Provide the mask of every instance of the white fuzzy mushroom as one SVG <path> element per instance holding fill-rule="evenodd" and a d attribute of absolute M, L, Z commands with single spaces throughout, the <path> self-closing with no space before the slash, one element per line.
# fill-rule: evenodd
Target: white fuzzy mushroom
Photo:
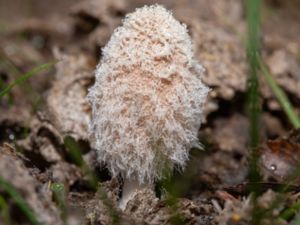
<path fill-rule="evenodd" d="M 186 26 L 177 21 L 168 10 L 158 4 L 151 6 L 145 6 L 126 16 L 122 25 L 115 30 L 108 44 L 104 47 L 102 59 L 96 70 L 96 80 L 94 86 L 90 88 L 88 96 L 92 106 L 92 115 L 91 132 L 94 137 L 96 150 L 98 154 L 98 161 L 106 165 L 114 178 L 120 174 L 124 179 L 123 198 L 120 206 L 124 208 L 134 189 L 153 184 L 155 180 L 163 178 L 166 171 L 170 171 L 174 168 L 183 169 L 189 156 L 189 150 L 193 147 L 199 147 L 199 142 L 197 136 L 200 125 L 202 113 L 202 106 L 206 98 L 208 89 L 201 81 L 202 67 L 194 58 L 191 40 L 188 34 Z"/>

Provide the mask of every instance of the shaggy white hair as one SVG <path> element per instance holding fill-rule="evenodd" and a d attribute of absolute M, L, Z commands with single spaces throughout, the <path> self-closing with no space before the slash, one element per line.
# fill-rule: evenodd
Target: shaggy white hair
<path fill-rule="evenodd" d="M 105 163 L 113 176 L 121 175 L 125 178 L 138 180 L 141 184 L 145 182 L 152 182 L 163 177 L 166 171 L 171 171 L 175 167 L 183 169 L 188 158 L 190 147 L 199 146 L 197 135 L 200 126 L 202 111 L 202 105 L 206 98 L 208 89 L 201 81 L 202 67 L 193 57 L 191 40 L 188 34 L 186 26 L 175 20 L 171 13 L 158 4 L 151 6 L 145 6 L 126 16 L 121 27 L 115 30 L 110 40 L 103 50 L 103 57 L 96 70 L 96 80 L 94 86 L 89 89 L 88 97 L 92 107 L 92 113 L 91 132 L 94 137 L 99 163 Z"/>

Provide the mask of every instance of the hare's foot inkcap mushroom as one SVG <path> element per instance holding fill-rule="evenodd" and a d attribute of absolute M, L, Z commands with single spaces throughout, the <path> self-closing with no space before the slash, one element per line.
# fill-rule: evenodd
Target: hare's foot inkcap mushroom
<path fill-rule="evenodd" d="M 123 210 L 135 190 L 146 186 L 153 186 L 154 181 L 165 177 L 164 171 L 170 171 L 175 167 L 181 169 L 185 167 L 189 154 L 189 150 L 193 147 L 201 147 L 197 136 L 203 112 L 202 108 L 209 89 L 202 83 L 201 79 L 203 68 L 194 58 L 194 54 L 192 50 L 192 43 L 187 31 L 186 25 L 177 21 L 168 10 L 158 4 L 150 6 L 145 6 L 126 16 L 122 25 L 115 30 L 109 42 L 103 49 L 102 59 L 96 70 L 96 80 L 94 86 L 90 88 L 88 96 L 92 107 L 92 119 L 90 128 L 99 162 L 106 165 L 113 177 L 122 176 L 124 183 L 123 198 L 120 203 Z"/>

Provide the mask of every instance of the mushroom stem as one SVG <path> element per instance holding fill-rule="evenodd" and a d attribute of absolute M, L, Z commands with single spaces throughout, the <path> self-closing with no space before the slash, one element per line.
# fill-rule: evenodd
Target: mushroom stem
<path fill-rule="evenodd" d="M 144 188 L 148 188 L 146 187 L 152 188 L 152 186 L 150 183 L 146 183 L 140 184 L 140 182 L 138 180 L 134 179 L 124 179 L 124 183 L 122 193 L 122 197 L 119 203 L 119 208 L 124 211 L 126 208 L 128 202 L 134 197 L 137 192 L 138 191 Z"/>

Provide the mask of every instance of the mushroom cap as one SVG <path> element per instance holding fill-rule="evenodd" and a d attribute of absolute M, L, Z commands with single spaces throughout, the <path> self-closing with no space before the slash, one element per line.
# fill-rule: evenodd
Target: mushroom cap
<path fill-rule="evenodd" d="M 136 179 L 141 183 L 152 182 L 165 176 L 167 171 L 171 171 L 175 166 L 180 169 L 184 168 L 191 148 L 200 145 L 197 135 L 200 127 L 202 112 L 202 106 L 206 98 L 208 89 L 201 81 L 202 67 L 193 57 L 192 44 L 186 26 L 177 21 L 168 10 L 159 5 L 143 6 L 123 19 L 123 25 L 116 29 L 107 45 L 103 48 L 101 61 L 96 70 L 96 80 L 94 86 L 89 89 L 88 97 L 92 107 L 92 119 L 90 130 L 94 140 L 99 162 L 105 164 L 113 176 L 121 175 L 125 178 Z"/>

